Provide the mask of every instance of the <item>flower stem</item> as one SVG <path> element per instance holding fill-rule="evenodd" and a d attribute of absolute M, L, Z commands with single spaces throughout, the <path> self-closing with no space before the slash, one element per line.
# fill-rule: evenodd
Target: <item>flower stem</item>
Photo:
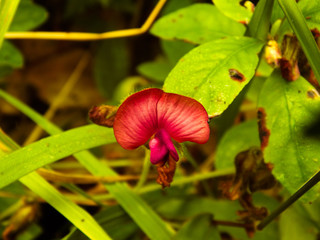
<path fill-rule="evenodd" d="M 146 147 L 145 150 L 145 156 L 144 161 L 143 168 L 140 179 L 139 180 L 137 184 L 134 189 L 135 191 L 139 191 L 140 189 L 145 183 L 148 177 L 149 172 L 151 163 L 150 160 L 150 149 L 149 151 Z"/>
<path fill-rule="evenodd" d="M 320 181 L 320 171 L 318 171 L 315 175 L 308 180 L 302 187 L 284 202 L 273 212 L 271 214 L 261 221 L 257 227 L 258 230 L 262 230 L 265 227 L 273 220 L 277 217 L 290 206 L 296 201 L 309 190 Z"/>

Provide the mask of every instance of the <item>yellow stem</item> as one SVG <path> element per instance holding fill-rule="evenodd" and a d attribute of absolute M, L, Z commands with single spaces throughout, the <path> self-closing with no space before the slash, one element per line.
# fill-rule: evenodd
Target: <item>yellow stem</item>
<path fill-rule="evenodd" d="M 101 176 L 94 176 L 86 174 L 66 174 L 55 171 L 49 170 L 42 168 L 41 168 L 37 170 L 38 173 L 47 180 L 55 182 L 73 183 L 76 184 L 92 184 L 100 182 L 107 183 L 111 183 L 123 181 L 135 180 L 139 180 L 140 176 L 133 175 L 113 176 L 99 177 Z M 157 176 L 147 176 L 150 178 L 154 178 Z"/>
<path fill-rule="evenodd" d="M 56 40 L 79 41 L 91 41 L 107 39 L 116 38 L 135 36 L 143 34 L 148 31 L 166 2 L 166 0 L 159 0 L 157 4 L 152 11 L 144 23 L 140 28 L 136 28 L 120 30 L 113 31 L 102 33 L 92 33 L 70 32 L 8 32 L 4 35 L 6 39 L 35 39 Z"/>

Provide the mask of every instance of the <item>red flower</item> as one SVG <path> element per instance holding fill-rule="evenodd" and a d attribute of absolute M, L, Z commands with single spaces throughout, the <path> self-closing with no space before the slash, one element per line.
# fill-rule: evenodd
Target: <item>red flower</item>
<path fill-rule="evenodd" d="M 150 138 L 149 145 L 151 152 L 150 160 L 152 164 L 156 164 L 158 166 L 162 166 L 171 158 L 178 162 L 179 157 L 172 141 L 172 138 L 178 142 L 190 141 L 197 143 L 203 143 L 207 142 L 210 132 L 208 122 L 208 114 L 202 105 L 194 99 L 176 94 L 170 93 L 166 93 L 159 89 L 151 88 L 136 93 L 127 98 L 118 109 L 114 122 L 114 134 L 119 144 L 126 149 L 134 149 L 146 143 Z"/>

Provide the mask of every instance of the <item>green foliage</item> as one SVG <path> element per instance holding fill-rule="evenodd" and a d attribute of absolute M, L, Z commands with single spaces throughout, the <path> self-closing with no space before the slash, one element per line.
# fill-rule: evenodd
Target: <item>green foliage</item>
<path fill-rule="evenodd" d="M 85 149 L 88 149 L 115 141 L 112 129 L 105 128 L 94 125 L 90 125 L 85 127 L 74 130 L 67 131 L 63 133 L 46 138 L 29 145 L 3 157 L 0 163 L 0 183 L 1 181 L 0 187 L 3 187 L 36 169 L 52 162 L 63 158 Z M 13 166 L 21 166 L 20 168 L 16 168 Z"/>
<path fill-rule="evenodd" d="M 0 53 L 0 67 L 8 67 L 17 68 L 22 67 L 23 63 L 23 57 L 19 50 L 12 44 L 8 41 L 4 41 Z"/>
<path fill-rule="evenodd" d="M 216 153 L 215 164 L 216 168 L 219 169 L 229 168 L 234 166 L 234 160 L 237 154 L 240 152 L 247 150 L 251 147 L 256 146 L 260 146 L 260 143 L 257 126 L 257 120 L 254 119 L 240 124 L 232 128 L 226 132 L 219 143 L 218 148 Z"/>
<path fill-rule="evenodd" d="M 21 0 L 21 1 L 16 10 L 16 12 L 12 21 L 9 28 L 10 31 L 24 31 L 32 29 L 39 26 L 41 24 L 47 19 L 47 14 L 46 10 L 42 7 L 34 3 L 30 0 Z M 0 78 L 2 75 L 6 75 L 11 72 L 12 69 L 17 68 L 21 68 L 23 65 L 23 57 L 19 50 L 12 44 L 8 41 L 4 41 L 2 47 L 0 51 Z M 0 22 L 1 20 L 1 16 L 5 16 L 0 13 Z"/>
<path fill-rule="evenodd" d="M 244 33 L 245 27 L 241 24 L 236 22 L 222 14 L 215 6 L 208 4 L 195 4 L 180 10 L 178 10 L 163 17 L 157 21 L 151 29 L 151 33 L 165 39 L 175 39 L 184 40 L 193 43 L 204 43 L 213 40 L 231 36 L 240 36 Z"/>
<path fill-rule="evenodd" d="M 227 16 L 239 22 L 245 22 L 245 23 L 249 22 L 250 18 L 251 18 L 252 14 L 251 10 L 245 7 L 240 5 L 240 0 L 231 0 L 227 1 L 221 0 L 212 0 L 212 1 L 219 10 Z"/>
<path fill-rule="evenodd" d="M 201 45 L 191 51 L 182 58 L 179 61 L 175 68 L 171 71 L 164 84 L 164 90 L 188 96 L 194 98 L 203 104 L 210 116 L 216 116 L 221 114 L 232 102 L 253 76 L 258 62 L 258 54 L 264 44 L 255 39 L 244 37 L 231 37 L 229 38 L 212 41 Z"/>
<path fill-rule="evenodd" d="M 197 238 L 202 239 L 206 239 L 217 240 L 221 239 L 220 235 L 216 227 L 212 224 L 212 220 L 213 216 L 209 214 L 203 214 L 205 215 L 200 215 L 193 218 L 184 224 L 180 230 L 175 236 L 174 239 L 176 240 L 180 240 L 195 239 Z"/>
<path fill-rule="evenodd" d="M 103 42 L 98 46 L 94 62 L 94 72 L 95 80 L 99 90 L 105 97 L 110 98 L 112 97 L 114 88 L 118 85 L 120 81 L 124 79 L 127 74 L 128 68 L 128 53 L 127 51 L 126 40 L 107 40 Z"/>
<path fill-rule="evenodd" d="M 1 22 L 0 29 L 0 49 L 2 48 L 2 44 L 4 39 L 4 36 L 7 31 L 8 30 L 16 11 L 17 7 L 19 3 L 19 0 L 16 0 L 8 1 L 7 0 L 5 1 L 0 2 L 0 24 Z"/>
<path fill-rule="evenodd" d="M 33 29 L 37 27 L 43 23 L 47 18 L 48 16 L 47 12 L 44 8 L 39 5 L 35 4 L 30 0 L 21 0 L 21 1 L 18 7 L 14 18 L 10 26 L 9 31 L 25 31 Z"/>
<path fill-rule="evenodd" d="M 211 141 L 205 146 L 189 145 L 182 151 L 193 150 L 180 156 L 187 160 L 178 162 L 176 175 L 170 189 L 160 190 L 160 186 L 155 184 L 155 168 L 145 163 L 142 171 L 132 158 L 143 158 L 139 153 L 125 152 L 111 145 L 106 148 L 113 150 L 104 155 L 122 159 L 125 164 L 119 172 L 109 167 L 108 159 L 98 159 L 89 149 L 116 142 L 112 129 L 91 125 L 64 131 L 1 88 L 0 97 L 15 107 L 51 135 L 21 148 L 1 130 L 0 135 L 0 220 L 10 221 L 10 217 L 19 210 L 24 198 L 29 197 L 38 201 L 38 196 L 68 219 L 75 226 L 64 239 L 165 239 L 222 239 L 226 236 L 231 238 L 247 240 L 262 217 L 256 218 L 254 210 L 265 207 L 269 214 L 290 195 L 318 171 L 320 166 L 319 139 L 313 138 L 307 134 L 320 115 L 319 88 L 315 80 L 319 80 L 320 53 L 318 49 L 320 21 L 320 1 L 260 0 L 254 11 L 248 2 L 237 0 L 228 1 L 213 0 L 213 4 L 194 3 L 190 0 L 168 0 L 159 18 L 150 29 L 152 44 L 139 53 L 136 49 L 138 41 L 149 42 L 149 37 L 136 36 L 135 40 L 127 39 L 110 39 L 83 48 L 94 56 L 92 72 L 97 88 L 107 101 L 116 104 L 122 101 L 131 93 L 150 86 L 161 87 L 166 91 L 191 97 L 201 102 L 213 120 Z M 63 21 L 72 23 L 66 27 L 78 31 L 103 31 L 107 29 L 136 28 L 148 14 L 144 11 L 154 3 L 104 0 L 78 1 L 71 0 L 63 7 L 59 6 L 60 16 L 53 16 L 53 22 L 58 23 L 63 15 Z M 47 10 L 29 0 L 2 0 L 0 0 L 0 53 L 0 77 L 23 64 L 23 57 L 17 48 L 4 38 L 6 31 L 27 31 L 41 25 L 48 17 Z M 319 235 L 319 202 L 316 198 L 320 189 L 316 187 L 302 197 L 307 204 L 299 201 L 263 230 L 255 233 L 252 239 L 260 240 L 277 239 L 316 239 Z M 71 155 L 75 158 L 72 163 L 91 177 L 115 177 L 140 174 L 138 182 L 97 183 L 99 193 L 68 183 L 52 185 L 34 171 Z M 235 156 L 253 146 L 261 146 L 268 173 L 272 173 L 279 183 L 269 193 L 251 193 L 247 188 L 245 176 L 241 176 L 240 187 L 233 185 Z M 278 60 L 275 49 L 268 56 L 264 51 L 272 38 L 281 48 L 283 37 L 288 33 L 296 36 L 307 60 L 299 54 L 296 58 Z M 16 239 L 31 239 L 37 237 L 43 229 L 39 224 L 33 223 Z M 99 204 L 99 212 L 93 216 L 70 199 Z M 232 197 L 241 201 L 231 201 L 227 193 L 237 187 L 248 195 L 246 200 L 241 195 Z M 298 67 L 302 75 L 295 81 L 287 81 L 289 70 Z M 79 14 L 83 15 L 86 28 L 73 23 L 74 18 Z M 92 20 L 88 8 L 96 14 L 93 18 L 99 19 L 97 26 Z M 77 189 L 71 194 L 60 190 L 67 185 L 69 189 Z M 4 232 L 5 221 L 0 227 L 0 233 Z M 93 98 L 84 91 L 83 98 Z M 283 65 L 283 60 L 290 60 L 288 65 Z M 150 157 L 145 150 L 145 161 Z M 222 225 L 240 225 L 236 228 Z M 7 118 L 1 116 L 0 123 Z M 108 152 L 99 148 L 97 152 Z M 111 24 L 107 23 L 110 19 L 115 21 Z M 237 125 L 231 127 L 237 118 Z"/>
<path fill-rule="evenodd" d="M 282 184 L 288 189 L 290 193 L 293 193 L 319 169 L 320 165 L 320 161 L 319 157 L 320 153 L 319 142 L 315 139 L 305 136 L 306 129 L 320 113 L 320 100 L 319 95 L 315 89 L 306 81 L 302 77 L 293 82 L 288 82 L 283 79 L 278 71 L 275 71 L 266 82 L 260 94 L 259 107 L 265 116 L 265 124 L 266 130 L 259 131 L 270 131 L 270 137 L 265 137 L 263 144 L 265 147 L 264 152 L 265 160 L 272 163 L 274 167 L 273 173 Z M 315 188 L 314 191 L 308 192 L 306 195 L 309 200 L 313 200 L 317 191 Z"/>
<path fill-rule="evenodd" d="M 158 82 L 163 82 L 164 80 L 167 76 L 171 69 L 171 68 L 170 64 L 167 61 L 159 60 L 155 62 L 145 62 L 141 64 L 138 66 L 137 71 L 142 75 L 152 80 L 154 80 Z"/>

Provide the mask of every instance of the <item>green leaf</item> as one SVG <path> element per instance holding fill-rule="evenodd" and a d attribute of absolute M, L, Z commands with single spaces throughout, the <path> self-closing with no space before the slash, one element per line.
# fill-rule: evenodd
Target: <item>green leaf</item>
<path fill-rule="evenodd" d="M 301 11 L 298 5 L 294 0 L 278 0 L 281 7 L 291 27 L 296 35 L 307 58 L 315 76 L 318 82 L 320 83 L 320 72 L 319 68 L 320 64 L 320 52 L 318 47 L 311 32 L 310 31 L 305 18 L 312 20 L 311 26 L 315 26 L 319 27 L 319 23 L 320 15 L 319 13 L 320 5 L 319 1 L 305 1 L 301 7 L 304 7 Z"/>
<path fill-rule="evenodd" d="M 114 91 L 113 96 L 113 103 L 116 105 L 120 104 L 122 102 L 131 94 L 140 90 L 141 90 L 146 87 L 149 83 L 145 78 L 138 76 L 133 76 L 125 78 L 123 81 L 121 81 Z"/>
<path fill-rule="evenodd" d="M 260 0 L 257 5 L 255 9 L 254 13 L 248 25 L 248 27 L 245 34 L 246 36 L 253 37 L 262 41 L 266 42 L 267 40 L 270 28 L 271 21 L 270 20 L 272 13 L 274 2 L 274 0 Z"/>
<path fill-rule="evenodd" d="M 306 129 L 320 113 L 320 98 L 317 92 L 306 80 L 301 77 L 297 80 L 293 82 L 286 82 L 282 77 L 279 71 L 275 71 L 266 82 L 260 94 L 259 104 L 260 114 L 262 118 L 260 122 L 260 134 L 262 134 L 262 148 L 264 148 L 264 156 L 266 162 L 271 162 L 274 166 L 272 173 L 288 190 L 292 194 L 320 168 L 320 151 L 319 142 L 315 139 L 305 136 L 304 132 Z M 304 195 L 311 201 L 315 198 L 316 190 L 312 189 Z M 267 135 L 270 130 L 270 136 Z"/>
<path fill-rule="evenodd" d="M 46 201 L 64 216 L 85 234 L 92 239 L 111 239 L 102 229 L 96 222 L 93 217 L 80 207 L 68 199 L 60 193 L 50 184 L 43 178 L 35 172 L 29 174 L 20 178 L 20 182 L 21 182 L 25 185 L 32 191 L 38 195 Z M 20 148 L 15 142 L 2 132 L 0 132 L 1 151 L 7 153 L 7 155 L 11 155 L 9 153 L 13 151 L 18 151 Z"/>
<path fill-rule="evenodd" d="M 234 162 L 236 155 L 240 152 L 247 150 L 251 147 L 256 146 L 260 146 L 260 142 L 259 137 L 257 120 L 251 120 L 240 124 L 232 128 L 226 132 L 219 143 L 216 154 L 215 163 L 216 169 L 224 169 L 234 167 Z"/>
<path fill-rule="evenodd" d="M 11 66 L 9 67 L 15 68 L 22 67 L 23 63 L 23 57 L 19 50 L 12 44 L 8 41 L 4 41 L 0 52 L 0 65 L 1 67 L 6 66 Z"/>
<path fill-rule="evenodd" d="M 162 11 L 161 10 L 161 15 L 163 16 L 175 11 L 181 8 L 186 7 L 192 4 L 193 0 L 170 0 L 169 2 L 168 0 L 164 7 Z"/>
<path fill-rule="evenodd" d="M 248 10 L 246 7 L 240 5 L 241 0 L 227 0 L 229 1 L 221 0 L 212 0 L 212 1 L 215 5 L 222 13 L 236 21 L 241 22 L 248 23 L 252 15 L 252 13 L 249 8 Z"/>
<path fill-rule="evenodd" d="M 298 5 L 301 10 L 310 29 L 317 28 L 319 31 L 320 27 L 320 2 L 318 1 L 312 1 L 304 0 L 300 0 L 298 3 Z"/>
<path fill-rule="evenodd" d="M 171 92 L 191 97 L 202 103 L 210 116 L 215 116 L 219 115 L 228 107 L 243 88 L 252 78 L 259 60 L 257 54 L 261 50 L 263 43 L 255 39 L 244 37 L 232 37 L 224 39 L 208 42 L 197 47 L 184 56 L 170 73 L 164 84 L 164 91 Z"/>
<path fill-rule="evenodd" d="M 68 156 L 85 149 L 88 149 L 108 143 L 115 142 L 115 140 L 112 129 L 107 128 L 95 125 L 89 125 L 71 130 L 49 137 L 43 139 L 4 156 L 0 160 L 0 189 L 25 175 L 45 165 Z"/>
<path fill-rule="evenodd" d="M 168 219 L 177 220 L 182 220 L 190 218 L 195 216 L 201 214 L 209 213 L 215 216 L 215 219 L 232 221 L 237 219 L 236 211 L 241 208 L 238 202 L 234 201 L 234 202 L 218 200 L 208 198 L 189 196 L 182 197 L 170 198 L 166 198 L 156 209 L 161 215 Z"/>
<path fill-rule="evenodd" d="M 185 42 L 179 41 L 165 40 L 161 40 L 161 46 L 171 65 L 174 67 L 178 61 L 178 60 L 195 47 L 195 46 L 196 45 Z"/>
<path fill-rule="evenodd" d="M 154 80 L 158 82 L 164 82 L 165 79 L 169 73 L 172 68 L 172 66 L 167 61 L 159 60 L 160 61 L 150 62 L 145 62 L 141 64 L 137 67 L 137 71 L 142 75 L 152 80 Z"/>
<path fill-rule="evenodd" d="M 280 217 L 279 226 L 280 236 L 281 240 L 316 240 L 317 238 L 318 231 L 312 226 L 308 220 L 298 213 L 295 208 L 288 208 Z"/>
<path fill-rule="evenodd" d="M 215 225 L 212 224 L 213 216 L 210 214 L 204 214 L 195 217 L 182 226 L 182 227 L 173 239 L 176 240 L 187 240 L 200 239 L 217 240 L 221 239 L 220 235 Z"/>
<path fill-rule="evenodd" d="M 300 0 L 297 4 L 300 10 L 304 17 L 304 22 L 305 20 L 308 26 L 310 30 L 315 28 L 320 29 L 320 2 L 318 1 L 317 1 Z M 281 27 L 280 31 L 282 34 L 288 32 L 292 32 L 288 21 L 285 19 Z M 282 14 L 279 16 L 284 16 L 283 11 L 282 10 Z M 279 6 L 279 7 L 281 11 L 280 4 Z M 301 21 L 301 20 L 302 19 L 298 20 Z"/>
<path fill-rule="evenodd" d="M 43 178 L 35 172 L 33 172 L 21 178 L 20 181 L 34 192 L 45 200 L 67 218 L 71 222 L 91 239 L 111 239 L 102 229 L 96 222 L 91 215 L 74 203 L 61 194 L 51 185 Z"/>
<path fill-rule="evenodd" d="M 112 239 L 123 240 L 129 239 L 134 233 L 138 231 L 138 227 L 130 218 L 125 212 L 119 205 L 116 205 L 105 208 L 94 216 L 94 217 L 101 227 L 106 230 Z M 84 240 L 88 239 L 84 234 L 77 229 L 75 229 L 72 233 L 67 236 L 64 240 Z"/>
<path fill-rule="evenodd" d="M 47 19 L 48 15 L 46 10 L 42 7 L 36 4 L 29 0 L 21 0 L 21 1 L 18 7 L 15 15 L 10 26 L 9 31 L 25 31 L 33 29 L 37 27 L 41 24 Z"/>
<path fill-rule="evenodd" d="M 128 68 L 129 68 L 128 61 L 129 57 L 126 42 L 124 39 L 113 39 L 102 42 L 98 47 L 97 52 L 94 61 L 94 75 L 95 79 L 98 89 L 105 97 L 109 98 L 113 96 L 113 91 L 118 84 L 122 80 L 127 76 Z"/>
<path fill-rule="evenodd" d="M 193 5 L 176 11 L 161 18 L 155 23 L 151 29 L 151 33 L 159 37 L 166 39 L 178 39 L 201 44 L 213 40 L 223 38 L 230 36 L 239 36 L 243 35 L 245 28 L 242 24 L 238 23 L 222 14 L 216 7 L 210 4 L 193 4 Z"/>
<path fill-rule="evenodd" d="M 19 3 L 19 0 L 2 0 L 2 3 L 0 0 L 0 24 L 0 49 L 1 49 L 4 36 L 8 29 L 11 23 L 14 16 Z"/>

